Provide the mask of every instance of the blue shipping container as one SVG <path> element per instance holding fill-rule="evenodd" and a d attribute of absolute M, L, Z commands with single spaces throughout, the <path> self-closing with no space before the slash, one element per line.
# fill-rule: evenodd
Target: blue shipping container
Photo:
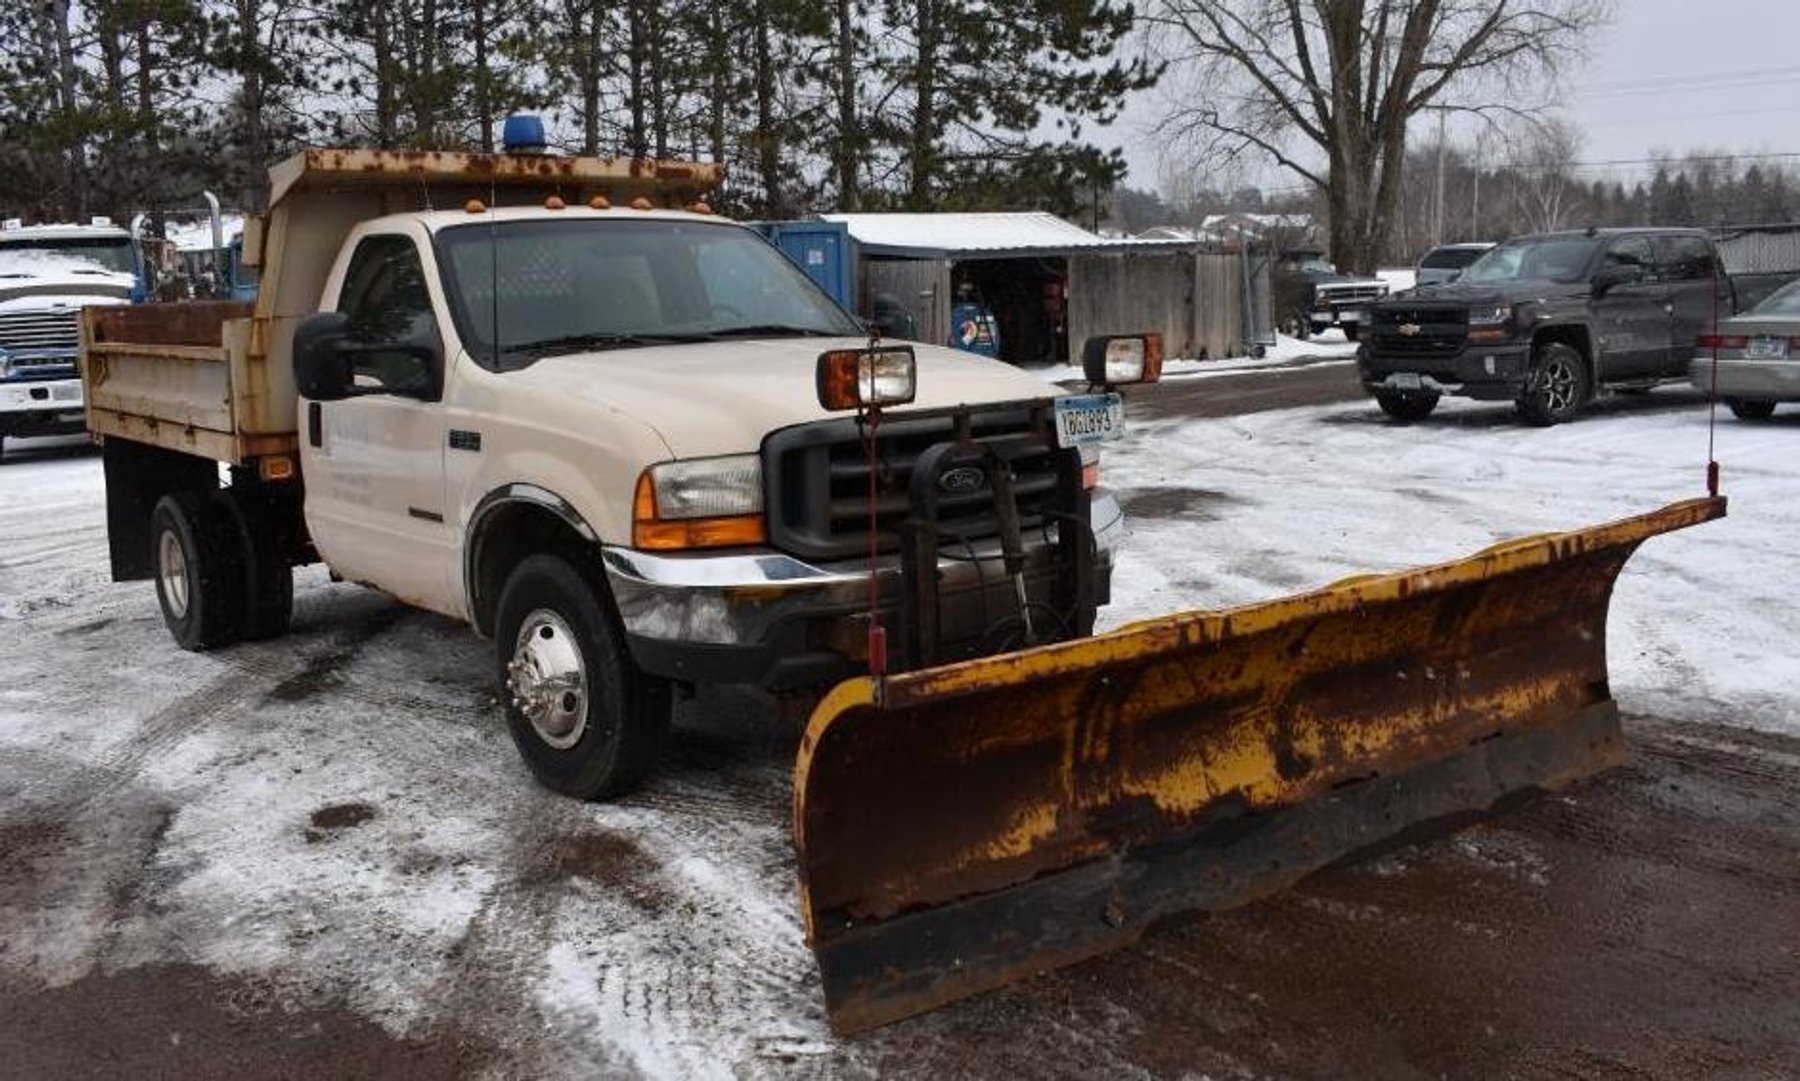
<path fill-rule="evenodd" d="M 802 222 L 760 222 L 750 223 L 843 307 L 854 310 L 854 287 L 848 228 L 842 223 L 816 221 Z"/>

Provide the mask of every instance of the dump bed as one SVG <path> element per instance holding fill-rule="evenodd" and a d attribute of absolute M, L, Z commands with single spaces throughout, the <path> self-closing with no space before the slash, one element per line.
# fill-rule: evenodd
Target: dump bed
<path fill-rule="evenodd" d="M 296 450 L 297 401 L 290 350 L 294 327 L 317 309 L 326 280 L 345 237 L 362 221 L 393 213 L 457 207 L 473 197 L 491 205 L 536 205 L 552 194 L 574 203 L 600 194 L 617 201 L 645 197 L 659 206 L 681 206 L 719 184 L 723 168 L 712 164 L 532 155 L 330 149 L 303 151 L 271 168 L 271 210 L 246 224 L 244 262 L 261 270 L 261 287 L 255 304 L 210 301 L 85 310 L 82 323 L 83 377 L 89 430 L 236 464 Z"/>

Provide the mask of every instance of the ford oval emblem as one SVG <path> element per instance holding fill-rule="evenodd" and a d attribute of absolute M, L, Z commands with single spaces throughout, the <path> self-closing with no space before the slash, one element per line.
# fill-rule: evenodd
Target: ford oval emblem
<path fill-rule="evenodd" d="M 983 486 L 986 480 L 985 472 L 979 468 L 971 466 L 964 466 L 950 469 L 941 474 L 938 480 L 938 485 L 944 492 L 952 494 L 965 494 L 977 491 Z"/>

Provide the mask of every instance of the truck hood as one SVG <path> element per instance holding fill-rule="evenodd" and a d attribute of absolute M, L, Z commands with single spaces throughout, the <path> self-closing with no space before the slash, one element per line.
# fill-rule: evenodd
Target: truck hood
<path fill-rule="evenodd" d="M 632 417 L 654 429 L 677 458 L 699 457 L 757 451 L 765 435 L 779 428 L 846 415 L 826 411 L 818 404 L 814 368 L 821 351 L 865 347 L 866 339 L 795 338 L 641 347 L 550 357 L 506 375 L 539 404 L 543 416 L 580 424 L 579 415 L 597 406 Z M 1066 393 L 1044 380 L 999 361 L 922 343 L 911 344 L 918 361 L 917 397 L 913 403 L 891 410 L 889 415 L 968 404 L 1047 399 Z"/>
<path fill-rule="evenodd" d="M 0 300 L 41 297 L 46 299 L 37 307 L 51 307 L 53 300 L 75 305 L 97 301 L 128 298 L 136 283 L 132 274 L 108 270 L 85 260 L 60 258 L 34 253 L 0 253 Z"/>
<path fill-rule="evenodd" d="M 1583 295 L 1591 289 L 1586 282 L 1565 283 L 1546 279 L 1524 279 L 1516 281 L 1487 283 L 1468 283 L 1457 281 L 1419 286 L 1390 298 L 1388 304 L 1402 304 L 1424 301 L 1466 304 L 1472 306 L 1509 304 L 1534 300 Z"/>

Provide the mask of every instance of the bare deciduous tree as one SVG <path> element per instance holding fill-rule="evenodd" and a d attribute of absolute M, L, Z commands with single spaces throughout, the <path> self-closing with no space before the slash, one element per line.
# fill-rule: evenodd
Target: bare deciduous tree
<path fill-rule="evenodd" d="M 1522 124 L 1508 141 L 1512 148 L 1512 166 L 1518 178 L 1514 194 L 1518 204 L 1516 213 L 1527 229 L 1534 232 L 1554 231 L 1568 224 L 1567 215 L 1582 193 L 1570 167 L 1578 160 L 1581 143 L 1580 133 L 1565 121 L 1552 120 Z"/>
<path fill-rule="evenodd" d="M 1546 103 L 1558 69 L 1577 51 L 1586 33 L 1610 15 L 1610 0 L 1149 0 L 1153 44 L 1176 70 L 1187 74 L 1189 97 L 1166 117 L 1164 131 L 1189 141 L 1205 160 L 1229 160 L 1260 151 L 1320 189 L 1327 198 L 1332 256 L 1350 270 L 1370 271 L 1391 230 L 1404 167 L 1408 121 L 1430 107 L 1483 114 L 1518 113 Z"/>

